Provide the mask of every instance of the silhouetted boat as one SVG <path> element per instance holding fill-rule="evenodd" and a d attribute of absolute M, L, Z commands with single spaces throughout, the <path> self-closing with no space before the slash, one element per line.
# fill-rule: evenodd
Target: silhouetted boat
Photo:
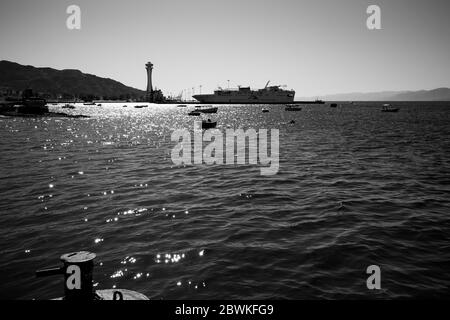
<path fill-rule="evenodd" d="M 270 111 L 267 109 L 262 109 L 263 114 L 264 113 L 268 113 Z"/>
<path fill-rule="evenodd" d="M 202 113 L 217 113 L 218 107 L 206 106 L 196 106 L 196 111 L 198 111 Z"/>
<path fill-rule="evenodd" d="M 399 110 L 399 108 L 392 107 L 390 104 L 384 104 L 381 111 L 384 112 L 398 112 Z"/>
<path fill-rule="evenodd" d="M 201 113 L 198 111 L 194 110 L 192 111 L 191 111 L 187 114 L 190 116 L 200 116 Z"/>
<path fill-rule="evenodd" d="M 286 111 L 300 111 L 303 109 L 298 105 L 286 105 L 285 110 Z"/>
<path fill-rule="evenodd" d="M 146 105 L 137 105 L 133 107 L 137 108 L 144 108 L 148 106 Z"/>
<path fill-rule="evenodd" d="M 335 103 L 331 103 L 330 106 L 332 108 L 336 108 L 337 106 L 337 104 Z"/>
<path fill-rule="evenodd" d="M 12 104 L 0 106 L 0 110 L 4 111 L 2 115 L 10 115 L 21 114 L 36 115 L 40 115 L 48 113 L 48 109 L 46 100 L 41 98 L 33 97 L 28 97 L 30 98 L 25 98 L 20 101 L 17 101 L 17 104 L 14 103 Z"/>
<path fill-rule="evenodd" d="M 207 121 L 203 120 L 202 123 L 202 129 L 208 129 L 215 128 L 217 124 L 217 122 L 212 122 L 209 118 Z"/>
<path fill-rule="evenodd" d="M 188 106 L 186 105 L 179 105 L 176 107 L 180 108 L 184 108 Z"/>
<path fill-rule="evenodd" d="M 202 113 L 217 113 L 218 108 L 217 107 L 207 106 L 196 106 L 196 111 L 198 111 Z"/>

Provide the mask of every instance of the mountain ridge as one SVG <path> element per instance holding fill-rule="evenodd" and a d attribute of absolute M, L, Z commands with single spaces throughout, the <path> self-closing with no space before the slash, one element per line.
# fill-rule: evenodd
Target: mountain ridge
<path fill-rule="evenodd" d="M 104 78 L 75 69 L 67 69 L 59 70 L 48 67 L 36 67 L 29 65 L 23 65 L 18 63 L 5 60 L 0 60 L 0 88 L 7 90 L 22 91 L 29 88 L 33 89 L 33 91 L 43 93 L 53 97 L 60 95 L 80 97 L 84 97 L 92 99 L 96 98 L 111 99 L 138 99 L 145 97 L 145 91 L 127 86 L 113 79 L 108 78 Z"/>

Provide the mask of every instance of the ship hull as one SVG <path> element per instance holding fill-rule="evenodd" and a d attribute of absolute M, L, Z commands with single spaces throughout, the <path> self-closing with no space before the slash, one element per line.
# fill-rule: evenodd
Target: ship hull
<path fill-rule="evenodd" d="M 198 101 L 202 103 L 227 104 L 267 104 L 274 103 L 272 104 L 283 103 L 292 103 L 294 100 L 294 94 L 290 93 L 283 93 L 278 94 L 264 95 L 222 95 L 211 94 L 195 95 L 193 97 Z"/>

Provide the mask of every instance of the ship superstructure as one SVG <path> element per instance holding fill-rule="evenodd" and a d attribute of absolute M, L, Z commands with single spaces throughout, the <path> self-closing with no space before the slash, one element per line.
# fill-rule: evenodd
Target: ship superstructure
<path fill-rule="evenodd" d="M 219 88 L 212 94 L 200 94 L 192 96 L 201 103 L 225 103 L 223 104 L 232 103 L 253 104 L 276 103 L 290 103 L 294 102 L 295 90 L 283 90 L 281 86 L 270 86 L 268 81 L 266 85 L 263 89 L 251 90 L 251 87 L 243 87 L 241 86 L 236 89 L 225 89 Z"/>

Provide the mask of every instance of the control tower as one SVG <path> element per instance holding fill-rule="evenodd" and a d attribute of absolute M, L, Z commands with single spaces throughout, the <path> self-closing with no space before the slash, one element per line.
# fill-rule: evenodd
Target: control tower
<path fill-rule="evenodd" d="M 152 77 L 153 64 L 150 62 L 149 62 L 144 66 L 146 66 L 147 74 L 147 91 L 146 89 L 147 101 L 149 102 L 153 102 L 154 98 L 153 96 Z"/>

